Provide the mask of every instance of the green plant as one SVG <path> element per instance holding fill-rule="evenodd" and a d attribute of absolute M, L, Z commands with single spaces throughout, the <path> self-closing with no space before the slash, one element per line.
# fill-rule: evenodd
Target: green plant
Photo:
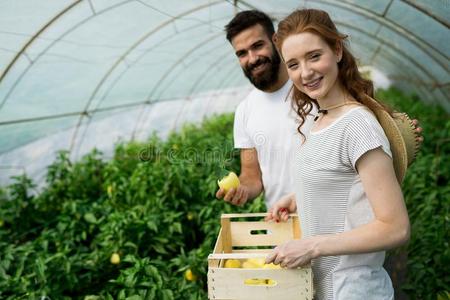
<path fill-rule="evenodd" d="M 63 151 L 48 169 L 47 185 L 40 193 L 26 176 L 16 177 L 13 184 L 0 189 L 0 299 L 35 299 L 45 296 L 55 299 L 207 299 L 207 255 L 212 252 L 220 227 L 220 214 L 225 213 L 266 211 L 262 196 L 242 207 L 235 207 L 216 199 L 217 181 L 225 169 L 239 173 L 239 151 L 233 149 L 232 138 L 233 116 L 229 114 L 212 117 L 199 126 L 187 125 L 180 132 L 171 134 L 164 142 L 154 135 L 145 143 L 135 142 L 117 144 L 113 158 L 106 161 L 100 152 L 94 150 L 77 163 L 70 161 L 68 153 Z M 427 106 L 414 97 L 406 96 L 395 89 L 378 92 L 379 98 L 388 99 L 390 104 L 420 120 L 425 140 L 417 159 L 408 171 L 403 185 L 403 189 L 412 225 L 411 243 L 402 249 L 407 255 L 408 276 L 403 288 L 413 299 L 436 299 L 437 295 L 444 297 L 450 289 L 447 268 L 449 264 L 449 185 L 450 167 L 449 142 L 450 122 L 447 114 L 437 107 Z M 189 269 L 196 275 L 196 281 L 185 280 L 184 272 Z M 120 255 L 121 262 L 115 265 L 109 260 L 114 252 Z"/>
<path fill-rule="evenodd" d="M 450 290 L 450 276 L 448 272 L 448 265 L 450 265 L 450 230 L 449 226 L 450 212 L 450 117 L 441 107 L 426 105 L 415 96 L 408 96 L 397 90 L 391 89 L 386 91 L 379 91 L 378 96 L 397 110 L 406 112 L 413 118 L 418 119 L 423 130 L 424 141 L 416 160 L 409 168 L 402 187 L 411 222 L 411 239 L 405 250 L 407 257 L 407 272 L 406 281 L 402 287 L 413 299 L 436 299 L 438 293 L 444 294 Z"/>

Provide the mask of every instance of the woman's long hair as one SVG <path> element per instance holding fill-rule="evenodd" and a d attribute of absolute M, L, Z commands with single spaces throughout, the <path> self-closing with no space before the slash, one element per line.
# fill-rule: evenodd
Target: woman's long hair
<path fill-rule="evenodd" d="M 363 78 L 357 67 L 356 60 L 349 50 L 345 42 L 347 36 L 339 33 L 335 25 L 329 16 L 327 12 L 315 9 L 301 9 L 293 12 L 279 23 L 275 41 L 277 49 L 282 58 L 281 49 L 282 45 L 288 36 L 305 32 L 309 32 L 320 36 L 328 45 L 333 51 L 337 50 L 338 45 L 341 45 L 342 51 L 342 57 L 338 65 L 338 79 L 340 83 L 344 88 L 344 92 L 348 93 L 359 102 L 368 107 L 373 111 L 381 108 L 391 113 L 390 109 L 383 104 L 377 101 L 379 105 L 376 105 L 366 99 L 369 97 L 374 98 L 374 89 L 372 81 Z M 318 102 L 299 90 L 294 85 L 292 88 L 292 97 L 293 101 L 292 105 L 300 118 L 300 124 L 297 129 L 302 136 L 301 127 L 305 121 L 306 117 L 311 111 L 314 104 L 318 107 Z"/>

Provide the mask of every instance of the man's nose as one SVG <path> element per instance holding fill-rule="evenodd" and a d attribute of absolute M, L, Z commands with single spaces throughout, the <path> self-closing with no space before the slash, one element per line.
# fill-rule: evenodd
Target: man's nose
<path fill-rule="evenodd" d="M 250 51 L 248 52 L 249 58 L 249 62 L 250 64 L 254 64 L 259 58 L 257 54 L 257 53 L 254 52 L 254 51 Z"/>

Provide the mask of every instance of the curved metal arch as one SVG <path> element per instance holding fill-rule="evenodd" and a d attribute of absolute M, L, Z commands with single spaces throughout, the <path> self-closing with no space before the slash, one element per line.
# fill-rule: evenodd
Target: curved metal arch
<path fill-rule="evenodd" d="M 140 120 L 145 109 L 145 107 L 144 106 L 141 110 L 140 114 L 137 120 L 134 128 L 132 132 L 132 136 L 131 139 L 135 139 L 134 138 L 136 134 L 136 132 L 143 126 L 140 124 L 145 124 L 145 123 L 148 118 L 147 117 L 144 121 L 140 121 Z M 149 102 L 147 101 L 146 105 L 150 104 L 153 102 Z M 158 101 L 158 103 L 163 102 L 168 102 L 166 101 Z M 192 95 L 188 95 L 187 98 L 188 98 Z M 154 105 L 150 105 L 151 108 Z"/>
<path fill-rule="evenodd" d="M 417 75 L 417 70 L 418 70 L 425 74 L 435 82 L 437 82 L 436 76 L 420 65 L 416 63 L 414 59 L 399 49 L 382 39 L 379 39 L 381 48 L 384 45 L 388 47 L 392 51 L 398 55 L 405 57 L 410 64 L 410 66 L 406 65 L 401 61 L 396 60 L 392 59 L 382 51 L 375 54 L 372 60 L 374 60 L 376 56 L 380 56 L 383 60 L 388 61 L 392 64 L 407 69 L 411 70 L 411 75 L 413 75 L 408 78 L 420 80 L 420 76 Z M 347 24 L 340 23 L 341 26 L 350 28 L 368 35 L 374 37 L 371 33 L 364 32 L 363 30 L 357 27 Z M 439 101 L 433 97 L 435 103 Z M 411 65 L 416 68 L 410 68 Z M 430 87 L 432 84 L 430 82 Z"/>
<path fill-rule="evenodd" d="M 230 69 L 231 72 L 229 72 L 228 71 L 224 77 L 225 80 L 222 80 L 221 83 L 218 88 L 219 89 L 223 86 L 228 78 L 234 78 L 229 75 L 232 73 L 237 69 L 233 66 Z M 182 113 L 184 109 L 184 105 L 183 107 L 179 112 L 174 122 L 173 128 L 174 130 L 177 126 L 178 121 L 181 115 L 181 111 Z M 215 93 L 210 96 L 207 101 L 208 101 L 206 108 L 205 106 L 205 112 L 203 113 L 203 117 L 207 112 L 207 109 L 210 101 L 213 97 L 215 95 L 219 95 L 222 93 L 218 92 L 220 93 Z M 186 103 L 189 101 L 185 101 Z M 190 97 L 189 95 L 188 97 Z"/>
<path fill-rule="evenodd" d="M 53 41 L 38 55 L 34 61 L 36 61 L 41 57 L 57 42 L 73 31 L 80 26 L 85 23 L 97 16 L 116 8 L 134 1 L 136 0 L 126 0 L 119 3 L 115 4 L 100 11 L 93 15 L 92 15 L 78 23 L 74 26 L 65 32 L 57 39 Z M 8 99 L 10 95 L 14 90 L 21 80 L 26 74 L 33 65 L 33 62 L 25 69 L 13 85 L 6 95 L 4 99 L 0 105 L 0 110 Z M 43 32 L 49 27 L 45 26 L 33 39 L 33 41 Z M 84 0 L 77 0 L 76 4 L 80 3 Z M 209 6 L 212 4 L 210 3 L 204 6 Z M 68 9 L 67 10 L 63 13 L 67 13 Z M 70 9 L 74 7 L 70 6 Z M 80 115 L 84 115 L 82 112 Z M 61 14 L 57 15 L 60 17 Z M 16 58 L 15 62 L 18 60 Z M 13 64 L 11 62 L 11 67 Z M 55 19 L 52 23 L 56 20 Z"/>
<path fill-rule="evenodd" d="M 442 19 L 431 11 L 422 7 L 417 5 L 409 0 L 403 0 L 401 1 L 413 7 L 417 10 L 422 12 L 429 16 L 435 20 L 448 28 L 450 27 L 450 23 L 448 20 Z M 446 3 L 449 7 L 450 9 L 450 3 Z"/>
<path fill-rule="evenodd" d="M 161 77 L 159 83 L 155 84 L 156 88 L 157 89 L 160 83 L 164 81 L 165 77 L 169 75 L 172 71 L 174 67 L 188 56 L 193 53 L 200 48 L 199 46 L 206 45 L 208 44 L 204 41 L 210 41 L 215 38 L 223 34 L 221 33 L 217 34 L 212 37 L 209 36 L 208 38 L 198 43 L 188 51 L 182 55 L 182 59 L 181 59 L 177 61 L 169 67 L 167 72 Z M 135 134 L 139 127 L 143 113 L 145 110 L 145 105 L 148 104 L 152 103 L 151 99 L 151 95 L 149 95 L 142 103 L 142 107 L 136 120 L 136 124 L 132 132 L 132 139 L 134 138 Z M 80 140 L 79 145 L 81 145 L 84 138 L 86 134 L 89 124 L 90 126 L 90 121 L 89 119 L 82 134 Z M 78 149 L 74 151 L 77 153 L 79 152 L 79 146 Z M 72 147 L 71 150 L 73 150 Z"/>
<path fill-rule="evenodd" d="M 200 46 L 205 45 L 207 41 L 209 41 L 223 35 L 223 33 L 219 33 L 214 35 L 213 36 L 206 39 L 197 44 L 182 55 L 180 59 L 179 59 L 170 66 L 167 70 L 165 74 L 161 76 L 159 80 L 155 85 L 155 86 L 152 91 L 151 90 L 146 98 L 145 103 L 151 104 L 151 99 L 153 95 L 156 91 L 160 85 L 170 74 L 173 70 L 175 66 L 185 59 L 185 58 L 193 53 L 197 50 L 200 49 Z M 136 125 L 132 135 L 134 136 L 134 134 L 136 130 L 139 126 L 139 124 L 145 122 L 146 120 L 141 121 L 144 109 L 142 109 L 136 121 Z"/>
<path fill-rule="evenodd" d="M 68 117 L 82 115 L 80 114 L 90 115 L 98 112 L 102 112 L 125 108 L 133 107 L 142 105 L 147 103 L 143 101 L 139 101 L 141 102 L 136 102 L 118 105 L 108 106 L 110 107 L 99 108 L 93 109 L 86 111 L 80 111 L 68 113 L 56 114 L 49 115 L 45 116 L 29 118 L 10 120 L 12 121 L 0 121 L 0 126 L 7 125 L 23 123 L 41 121 L 55 119 Z"/>
<path fill-rule="evenodd" d="M 140 60 L 148 54 L 148 52 L 160 46 L 162 44 L 158 44 L 154 46 L 149 48 L 144 52 L 136 59 L 130 64 L 127 64 L 127 68 L 118 75 L 114 80 L 114 81 L 109 87 L 100 100 L 97 104 L 98 107 L 106 98 L 109 94 L 109 93 L 112 89 L 131 67 L 138 63 Z M 188 28 L 187 30 L 182 32 L 186 32 L 194 28 L 200 27 L 205 25 L 201 23 Z M 172 36 L 168 36 L 167 38 L 162 41 L 164 41 L 168 40 L 172 38 Z M 216 20 L 220 20 L 223 18 L 218 18 L 220 19 L 214 19 Z"/>
<path fill-rule="evenodd" d="M 413 79 L 419 79 L 419 77 L 416 72 L 416 70 L 411 68 L 411 65 L 406 65 L 403 61 L 399 61 L 392 58 L 392 56 L 386 55 L 385 52 L 381 52 L 377 54 L 379 55 L 381 60 L 384 61 L 388 62 L 391 64 L 400 68 L 404 68 L 406 70 L 411 70 L 411 72 L 412 76 L 408 78 Z M 382 71 L 385 69 L 383 68 L 378 68 Z M 390 75 L 389 78 L 392 78 Z M 374 65 L 373 62 L 372 65 Z"/>
<path fill-rule="evenodd" d="M 160 44 L 158 44 L 154 46 L 149 48 L 144 52 L 135 60 L 130 64 L 126 64 L 127 68 L 118 75 L 114 80 L 107 90 L 107 92 L 103 94 L 103 95 L 100 100 L 96 105 L 95 111 L 106 98 L 112 89 L 119 81 L 131 67 L 141 60 L 144 56 L 148 54 L 148 52 L 160 46 Z M 89 119 L 86 125 L 86 127 L 83 134 L 81 139 L 80 142 L 81 143 L 85 136 L 87 129 L 88 126 L 90 125 L 91 119 Z M 148 104 L 148 100 L 144 100 L 146 101 L 142 101 L 141 106 L 142 106 L 141 110 L 145 110 L 145 105 Z M 202 24 L 198 24 L 189 28 L 187 31 L 204 25 L 203 22 Z M 133 141 L 134 137 L 134 134 L 137 129 L 136 128 L 133 130 L 133 134 L 131 138 Z M 164 41 L 168 40 L 172 38 L 172 36 L 168 36 L 167 38 L 162 40 Z"/>
<path fill-rule="evenodd" d="M 33 35 L 28 41 L 19 51 L 11 61 L 8 65 L 4 71 L 0 76 L 0 84 L 9 71 L 18 59 L 26 50 L 42 33 L 62 16 L 74 7 L 83 1 L 84 0 L 76 0 L 76 1 L 69 5 L 61 11 L 48 22 Z M 0 110 L 3 105 L 2 104 L 4 103 L 0 104 Z"/>
<path fill-rule="evenodd" d="M 383 61 L 389 61 L 392 65 L 400 67 L 402 69 L 411 71 L 413 76 L 408 77 L 412 79 L 414 78 L 419 79 L 420 79 L 420 77 L 417 73 L 418 69 L 429 76 L 433 76 L 431 74 L 424 69 L 419 65 L 415 65 L 415 64 L 408 65 L 399 60 L 397 60 L 386 52 L 387 51 L 379 51 L 373 58 L 373 62 L 375 61 L 376 57 L 381 57 Z M 395 54 L 401 56 L 401 53 L 394 48 L 389 47 Z M 409 57 L 407 57 L 407 60 L 409 61 L 412 59 Z M 386 45 L 383 43 L 381 43 L 381 46 Z M 412 65 L 415 68 L 411 68 Z"/>
<path fill-rule="evenodd" d="M 155 83 L 154 87 L 148 95 L 146 99 L 148 102 L 154 96 L 165 80 L 173 71 L 175 66 L 184 61 L 187 56 L 189 56 L 197 50 L 200 49 L 201 46 L 206 45 L 211 41 L 223 35 L 222 31 L 213 35 L 205 39 L 191 48 L 181 56 L 178 60 L 174 62 L 160 78 L 156 84 Z M 218 46 L 222 46 L 220 43 Z M 216 48 L 215 46 L 213 49 Z"/>
<path fill-rule="evenodd" d="M 182 112 L 183 112 L 185 106 L 183 106 L 180 110 L 176 117 L 174 122 L 173 129 L 175 129 L 177 125 L 177 124 Z M 226 74 L 225 79 L 228 78 L 230 72 Z M 231 69 L 231 71 L 235 70 L 234 65 Z M 186 97 L 189 98 L 190 98 L 192 94 L 191 92 L 191 94 Z M 222 82 L 221 86 L 226 80 L 222 80 Z M 212 97 L 211 96 L 208 100 L 209 103 L 209 101 Z M 230 53 L 227 50 L 226 54 Z M 186 100 L 185 100 L 186 103 L 190 101 Z M 147 119 L 144 119 L 146 120 L 143 122 L 144 124 Z M 198 78 L 202 78 L 204 77 L 200 77 Z M 209 64 L 208 67 L 210 66 Z M 134 136 L 134 131 L 133 134 Z M 205 73 L 207 73 L 206 71 Z"/>
<path fill-rule="evenodd" d="M 206 67 L 206 71 L 200 76 L 198 78 L 193 84 L 191 87 L 191 88 L 188 93 L 187 97 L 191 97 L 191 95 L 193 95 L 195 90 L 200 83 L 205 77 L 207 73 L 208 73 L 212 70 L 214 65 L 215 65 L 227 56 L 228 56 L 230 52 L 227 50 L 224 54 L 219 56 L 217 60 L 216 60 L 212 63 L 207 65 Z"/>
<path fill-rule="evenodd" d="M 224 86 L 233 80 L 233 79 L 238 78 L 230 75 L 237 71 L 240 72 L 241 72 L 241 70 L 235 66 L 232 65 L 230 72 L 226 73 L 225 77 L 224 75 L 224 80 L 220 81 L 221 83 L 217 88 L 219 92 L 211 95 L 210 96 L 207 101 L 207 103 L 205 109 L 206 113 L 208 110 L 209 104 L 212 99 L 217 95 L 219 95 L 219 96 L 223 94 L 223 89 L 222 87 Z M 232 79 L 228 81 L 227 80 L 227 79 Z"/>
<path fill-rule="evenodd" d="M 231 68 L 230 67 L 230 72 L 226 73 L 223 80 L 219 81 L 222 83 L 218 86 L 218 89 L 221 89 L 225 84 L 229 78 L 233 79 L 236 78 L 229 75 L 235 71 L 240 71 L 240 69 L 235 66 L 236 65 L 230 64 Z M 204 115 L 206 114 L 208 105 L 210 101 L 213 97 L 213 95 L 221 95 L 222 93 L 222 89 L 219 93 L 215 93 L 208 98 L 206 108 L 205 106 L 205 111 Z M 138 127 L 137 121 L 136 126 L 134 131 L 133 129 L 132 137 L 134 137 Z M 184 106 L 180 111 L 176 118 L 175 123 L 176 124 L 180 114 L 184 108 Z M 167 100 L 165 101 L 158 101 L 158 103 L 172 101 L 172 100 Z M 145 123 L 147 119 L 145 119 L 145 120 L 141 122 L 141 124 Z M 207 72 L 211 70 L 207 70 L 204 74 L 209 73 Z M 198 77 L 202 79 L 204 78 L 202 77 Z M 173 100 L 178 100 L 179 99 L 175 99 Z M 191 95 L 187 96 L 190 97 Z"/>
<path fill-rule="evenodd" d="M 203 9 L 207 7 L 221 3 L 221 1 L 219 0 L 214 2 L 198 6 L 193 8 L 178 15 L 167 21 L 160 24 L 149 32 L 148 32 L 139 39 L 122 54 L 110 68 L 105 74 L 99 82 L 90 97 L 85 106 L 85 111 L 88 109 L 95 96 L 102 86 L 106 80 L 119 64 L 124 61 L 125 57 L 150 36 L 161 29 L 168 25 L 173 23 L 177 19 L 181 18 L 192 13 Z M 71 152 L 74 147 L 74 143 L 78 134 L 79 127 L 81 124 L 83 117 L 81 114 L 79 121 L 73 134 L 69 151 Z"/>
<path fill-rule="evenodd" d="M 337 7 L 341 7 L 358 15 L 363 15 L 370 19 L 375 21 L 381 25 L 385 26 L 394 32 L 396 32 L 408 40 L 415 45 L 440 65 L 448 71 L 449 67 L 446 65 L 443 66 L 438 58 L 436 58 L 434 53 L 430 52 L 428 48 L 423 46 L 424 44 L 427 45 L 442 57 L 448 59 L 448 54 L 444 53 L 439 49 L 435 48 L 435 45 L 431 44 L 420 37 L 416 36 L 413 32 L 411 32 L 407 29 L 367 9 L 356 4 L 351 4 L 345 3 L 329 0 L 314 0 L 318 3 L 322 3 Z"/>
<path fill-rule="evenodd" d="M 173 98 L 175 99 L 170 99 L 158 101 L 157 103 L 162 103 L 175 101 L 179 101 L 181 99 L 177 99 Z M 225 79 L 229 78 L 233 79 L 236 78 L 229 75 L 233 72 L 230 72 L 226 74 L 227 75 L 223 77 L 227 78 Z M 208 100 L 209 102 L 213 97 L 215 95 L 220 95 L 221 93 L 221 92 L 219 93 L 215 93 L 210 96 Z M 221 80 L 221 84 L 219 87 L 220 89 L 220 86 L 223 86 L 226 81 L 226 80 L 222 81 Z M 233 68 L 232 66 L 231 71 L 233 71 L 237 70 L 234 66 Z M 133 132 L 135 136 L 135 133 L 139 130 L 134 130 Z M 154 106 L 152 105 L 151 105 L 150 108 Z M 182 110 L 183 109 L 180 109 L 180 113 Z M 147 107 L 149 106 L 147 105 L 146 105 Z M 186 101 L 187 103 L 187 100 Z"/>
<path fill-rule="evenodd" d="M 28 66 L 27 67 L 18 78 L 10 89 L 3 100 L 0 105 L 0 109 L 1 109 L 8 99 L 11 94 L 15 89 L 22 79 L 33 65 L 34 65 L 35 60 L 36 62 L 41 57 L 55 44 L 60 40 L 73 31 L 83 24 L 88 22 L 91 19 L 112 9 L 128 3 L 135 0 L 124 0 L 124 1 L 111 6 L 99 12 L 94 15 L 92 15 L 78 23 L 74 26 L 65 32 L 57 39 L 56 39 L 45 48 L 36 58 L 33 63 L 32 63 Z M 82 1 L 84 0 L 80 0 L 80 2 Z"/>
<path fill-rule="evenodd" d="M 218 96 L 222 95 L 224 91 L 223 87 L 234 79 L 239 77 L 233 76 L 232 75 L 235 71 L 241 72 L 239 69 L 232 65 L 231 64 L 230 72 L 225 73 L 224 79 L 220 81 L 221 83 L 216 89 L 213 94 L 212 92 L 206 101 L 205 110 L 204 108 L 203 118 L 207 115 L 211 101 L 212 100 Z M 250 89 L 249 92 L 251 91 Z"/>
<path fill-rule="evenodd" d="M 103 84 L 110 75 L 125 58 L 130 53 L 150 36 L 168 25 L 173 23 L 177 19 L 181 18 L 194 12 L 201 10 L 210 6 L 215 5 L 220 3 L 220 1 L 215 1 L 217 2 L 202 5 L 193 8 L 178 15 L 173 17 L 173 19 L 168 20 L 160 24 L 145 34 L 140 38 L 123 53 L 110 68 L 105 74 L 99 82 L 90 97 L 86 105 L 86 110 L 90 105 L 90 104 Z"/>

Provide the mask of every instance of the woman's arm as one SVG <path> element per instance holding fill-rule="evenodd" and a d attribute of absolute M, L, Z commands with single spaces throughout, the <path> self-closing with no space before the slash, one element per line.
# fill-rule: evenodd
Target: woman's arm
<path fill-rule="evenodd" d="M 408 215 L 401 190 L 396 178 L 391 159 L 379 148 L 366 153 L 357 161 L 356 166 L 362 182 L 365 191 L 374 212 L 374 221 L 344 233 L 334 235 L 324 236 L 318 247 L 319 255 L 333 255 L 370 252 L 388 249 L 398 246 L 407 242 L 410 234 L 410 227 Z"/>
<path fill-rule="evenodd" d="M 268 256 L 266 263 L 272 262 L 292 268 L 307 264 L 314 258 L 322 256 L 341 255 L 372 252 L 389 249 L 401 245 L 409 239 L 410 231 L 409 219 L 400 186 L 397 181 L 390 157 L 379 148 L 366 153 L 359 158 L 356 164 L 364 189 L 374 212 L 374 221 L 343 233 L 315 236 L 299 240 L 294 240 L 277 247 L 272 254 Z"/>

